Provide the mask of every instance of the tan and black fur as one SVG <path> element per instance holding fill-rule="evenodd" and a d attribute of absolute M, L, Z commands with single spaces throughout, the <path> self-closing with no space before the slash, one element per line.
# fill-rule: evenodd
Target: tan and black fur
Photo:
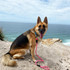
<path fill-rule="evenodd" d="M 31 49 L 31 53 L 33 61 L 35 62 L 36 60 L 34 56 L 34 52 L 36 44 L 36 36 L 38 38 L 38 42 L 39 42 L 43 39 L 40 37 L 40 33 L 41 35 L 42 33 L 43 37 L 46 32 L 48 28 L 48 24 L 47 17 L 45 17 L 43 22 L 42 23 L 40 17 L 38 17 L 36 26 L 33 28 L 22 34 L 18 37 L 15 39 L 10 48 L 9 52 L 5 54 L 2 58 L 2 62 L 4 65 L 11 66 L 15 66 L 16 65 L 16 61 L 12 60 L 12 58 L 17 59 L 25 58 L 23 57 L 29 49 L 30 51 Z M 35 33 L 36 33 L 36 34 L 35 35 Z"/>

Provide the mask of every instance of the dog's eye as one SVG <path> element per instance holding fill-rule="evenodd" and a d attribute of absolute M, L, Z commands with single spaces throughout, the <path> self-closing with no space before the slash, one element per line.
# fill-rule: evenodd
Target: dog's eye
<path fill-rule="evenodd" d="M 42 26 L 45 28 L 45 25 Z"/>
<path fill-rule="evenodd" d="M 39 25 L 39 29 L 41 26 L 42 25 Z"/>

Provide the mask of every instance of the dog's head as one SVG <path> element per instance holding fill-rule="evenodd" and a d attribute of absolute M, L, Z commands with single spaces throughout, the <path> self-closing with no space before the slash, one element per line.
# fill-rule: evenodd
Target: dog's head
<path fill-rule="evenodd" d="M 48 28 L 48 22 L 47 17 L 45 17 L 43 22 L 41 22 L 41 18 L 39 17 L 38 17 L 36 26 L 35 27 L 35 31 L 40 37 L 41 39 L 43 37 L 46 32 Z"/>

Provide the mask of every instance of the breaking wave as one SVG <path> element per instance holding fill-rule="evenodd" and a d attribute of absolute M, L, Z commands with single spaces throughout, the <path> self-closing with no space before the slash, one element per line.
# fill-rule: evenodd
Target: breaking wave
<path fill-rule="evenodd" d="M 70 39 L 67 39 L 63 41 L 63 44 L 69 46 L 70 46 Z"/>

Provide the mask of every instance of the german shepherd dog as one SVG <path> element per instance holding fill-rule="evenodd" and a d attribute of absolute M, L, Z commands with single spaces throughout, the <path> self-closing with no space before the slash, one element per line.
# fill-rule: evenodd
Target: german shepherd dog
<path fill-rule="evenodd" d="M 48 24 L 47 17 L 45 17 L 43 22 L 42 23 L 40 17 L 38 17 L 36 26 L 33 28 L 20 35 L 20 36 L 15 39 L 10 48 L 9 52 L 5 54 L 2 58 L 2 61 L 3 65 L 11 66 L 15 66 L 16 65 L 16 61 L 12 60 L 12 58 L 17 59 L 25 58 L 22 56 L 26 55 L 27 51 L 30 50 L 31 55 L 34 62 L 36 61 L 35 57 L 34 56 L 34 51 L 36 44 L 36 38 L 38 38 L 38 43 L 41 41 L 48 28 Z"/>

